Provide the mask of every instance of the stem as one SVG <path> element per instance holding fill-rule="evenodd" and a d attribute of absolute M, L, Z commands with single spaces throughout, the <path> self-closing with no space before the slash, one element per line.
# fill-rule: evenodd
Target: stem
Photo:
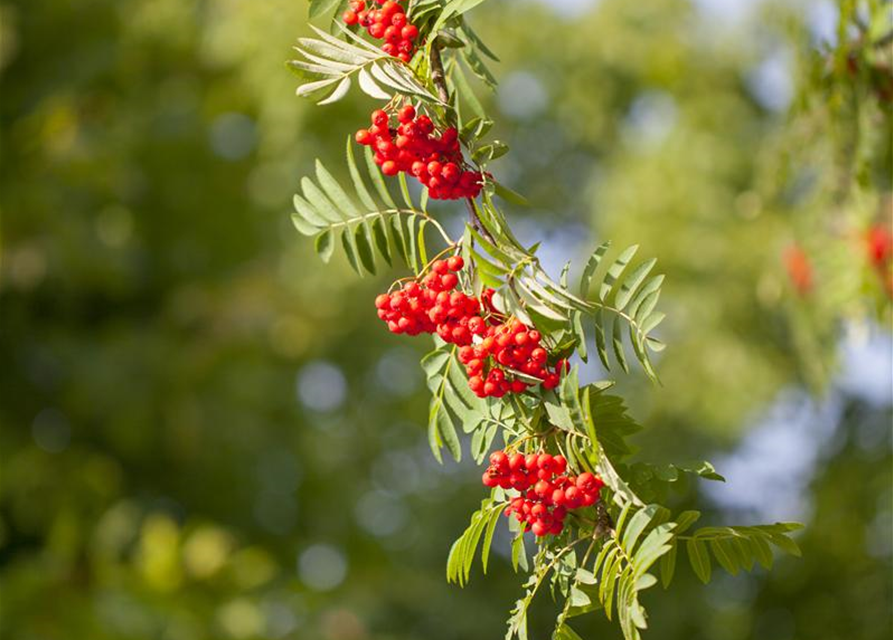
<path fill-rule="evenodd" d="M 449 124 L 455 124 L 455 116 L 450 106 L 450 101 L 448 88 L 446 83 L 446 79 L 440 52 L 440 45 L 436 36 L 430 46 L 430 58 L 431 78 L 437 91 L 439 100 L 446 106 L 446 119 Z"/>
<path fill-rule="evenodd" d="M 437 91 L 438 97 L 445 107 L 445 119 L 449 125 L 456 126 L 456 115 L 450 104 L 450 97 L 440 51 L 441 46 L 436 36 L 430 45 L 430 57 L 431 79 Z M 494 242 L 493 238 L 483 225 L 478 215 L 472 198 L 466 198 L 470 223 L 474 229 L 486 237 L 490 242 Z"/>

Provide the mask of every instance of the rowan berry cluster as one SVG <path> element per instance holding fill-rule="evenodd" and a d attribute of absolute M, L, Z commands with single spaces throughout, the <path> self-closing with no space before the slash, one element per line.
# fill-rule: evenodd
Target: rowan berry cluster
<path fill-rule="evenodd" d="M 475 172 L 463 169 L 463 162 L 457 130 L 453 127 L 446 128 L 438 137 L 433 121 L 425 114 L 417 115 L 413 105 L 404 105 L 397 114 L 398 125 L 392 129 L 390 116 L 385 110 L 376 110 L 371 115 L 372 127 L 356 131 L 355 139 L 360 144 L 373 147 L 375 164 L 380 166 L 383 174 L 393 177 L 403 171 L 415 177 L 428 188 L 429 197 L 434 199 L 476 198 L 481 189 L 481 175 Z"/>
<path fill-rule="evenodd" d="M 887 227 L 877 224 L 869 229 L 866 240 L 869 262 L 884 284 L 888 295 L 893 299 L 893 272 L 890 271 L 893 264 L 893 232 Z"/>
<path fill-rule="evenodd" d="M 786 248 L 783 257 L 789 280 L 793 286 L 798 295 L 805 296 L 811 292 L 814 282 L 812 263 L 805 251 L 799 246 L 795 244 Z"/>
<path fill-rule="evenodd" d="M 382 39 L 386 41 L 382 48 L 385 53 L 399 58 L 408 64 L 415 50 L 415 41 L 419 33 L 419 29 L 408 21 L 404 7 L 394 0 L 374 0 L 382 7 L 378 9 L 372 8 L 373 0 L 369 0 L 369 9 L 365 0 L 352 0 L 349 5 L 349 9 L 342 14 L 342 20 L 348 25 L 358 24 L 366 29 L 370 36 L 376 39 Z"/>
<path fill-rule="evenodd" d="M 461 256 L 453 256 L 448 259 L 434 261 L 429 272 L 420 281 L 412 280 L 393 293 L 380 294 L 375 300 L 378 317 L 385 322 L 392 333 L 414 335 L 422 333 L 435 333 L 445 342 L 459 346 L 458 356 L 469 377 L 469 387 L 478 397 L 502 397 L 508 393 L 521 393 L 533 384 L 519 379 L 518 373 L 538 379 L 544 388 L 553 389 L 559 384 L 561 374 L 570 368 L 566 360 L 558 360 L 553 369 L 548 366 L 548 352 L 541 344 L 541 334 L 515 319 L 504 320 L 492 305 L 493 289 L 487 289 L 482 296 L 483 301 L 455 290 L 459 282 L 457 274 L 465 265 Z"/>
<path fill-rule="evenodd" d="M 471 390 L 480 397 L 503 397 L 507 392 L 520 393 L 530 386 L 510 371 L 517 371 L 542 381 L 542 387 L 553 390 L 559 383 L 561 373 L 567 371 L 568 363 L 562 359 L 557 362 L 554 371 L 547 368 L 548 353 L 541 345 L 541 336 L 538 331 L 532 330 L 515 318 L 506 322 L 488 326 L 482 334 L 483 339 L 477 345 L 461 347 L 458 354 L 460 362 L 465 365 Z"/>
<path fill-rule="evenodd" d="M 516 490 L 521 494 L 513 499 L 505 511 L 506 516 L 513 516 L 539 538 L 548 534 L 556 535 L 562 532 L 567 513 L 572 510 L 593 505 L 599 500 L 600 491 L 604 484 L 600 478 L 586 471 L 576 476 L 566 474 L 567 462 L 564 457 L 541 452 L 524 455 L 520 453 L 509 454 L 502 450 L 491 453 L 489 460 L 491 464 L 482 476 L 484 486 Z"/>
<path fill-rule="evenodd" d="M 459 345 L 470 345 L 474 332 L 480 332 L 485 324 L 480 315 L 481 307 L 477 299 L 454 290 L 458 284 L 457 272 L 463 268 L 464 260 L 459 256 L 453 256 L 446 260 L 438 260 L 433 263 L 429 272 L 420 282 L 414 280 L 406 283 L 396 292 L 377 296 L 375 302 L 379 318 L 386 322 L 390 331 L 399 334 L 417 335 L 421 333 L 436 333 L 446 342 Z"/>

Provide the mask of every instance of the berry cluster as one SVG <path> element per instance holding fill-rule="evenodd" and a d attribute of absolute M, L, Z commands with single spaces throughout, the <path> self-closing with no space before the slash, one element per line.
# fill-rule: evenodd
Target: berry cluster
<path fill-rule="evenodd" d="M 477 345 L 461 347 L 458 355 L 461 363 L 465 365 L 471 390 L 480 397 L 501 397 L 510 391 L 514 393 L 522 393 L 529 385 L 511 374 L 506 370 L 514 370 L 541 380 L 543 388 L 552 389 L 558 385 L 561 373 L 567 371 L 568 363 L 563 360 L 558 361 L 554 371 L 550 371 L 547 364 L 548 352 L 540 345 L 541 335 L 537 330 L 531 330 L 516 318 L 506 322 L 488 326 L 482 334 L 483 338 Z"/>
<path fill-rule="evenodd" d="M 385 322 L 392 333 L 414 335 L 422 333 L 435 333 L 446 342 L 460 347 L 458 356 L 469 377 L 469 387 L 479 397 L 502 397 L 508 393 L 522 393 L 531 385 L 518 378 L 517 372 L 539 379 L 544 388 L 553 389 L 559 384 L 561 375 L 570 368 L 566 360 L 559 360 L 551 370 L 548 364 L 548 352 L 541 345 L 541 335 L 514 318 L 503 322 L 492 304 L 493 289 L 484 291 L 483 302 L 454 289 L 458 286 L 458 273 L 464 266 L 464 260 L 458 255 L 448 259 L 434 261 L 429 272 L 419 281 L 410 281 L 393 293 L 380 294 L 375 300 L 378 317 Z"/>
<path fill-rule="evenodd" d="M 360 144 L 373 147 L 375 164 L 380 165 L 383 175 L 394 176 L 401 172 L 410 173 L 428 188 L 429 197 L 434 199 L 476 198 L 481 189 L 481 178 L 479 174 L 462 168 L 463 162 L 457 130 L 450 126 L 438 137 L 435 132 L 435 124 L 426 114 L 417 115 L 413 105 L 405 105 L 398 111 L 396 128 L 391 128 L 391 118 L 385 110 L 376 110 L 371 115 L 372 127 L 356 131 L 355 139 Z"/>
<path fill-rule="evenodd" d="M 798 295 L 805 296 L 810 293 L 813 287 L 813 270 L 811 261 L 805 251 L 799 246 L 795 244 L 786 248 L 783 258 L 788 275 L 790 281 Z"/>
<path fill-rule="evenodd" d="M 480 316 L 481 307 L 478 300 L 454 290 L 458 284 L 457 272 L 463 268 L 464 260 L 459 256 L 453 256 L 446 260 L 438 260 L 432 263 L 431 269 L 421 282 L 411 281 L 394 293 L 377 295 L 375 302 L 379 318 L 385 321 L 391 333 L 414 335 L 421 333 L 436 333 L 446 342 L 458 345 L 471 345 L 473 333 L 480 334 L 486 324 Z"/>
<path fill-rule="evenodd" d="M 502 450 L 491 453 L 489 460 L 491 464 L 482 476 L 484 486 L 516 490 L 521 494 L 512 500 L 504 513 L 508 516 L 513 515 L 539 538 L 548 534 L 558 535 L 563 530 L 564 520 L 569 511 L 593 505 L 599 500 L 600 491 L 604 484 L 600 478 L 587 471 L 576 476 L 567 475 L 567 461 L 563 456 L 544 453 L 524 455 L 520 453 L 509 454 Z"/>
<path fill-rule="evenodd" d="M 399 58 L 403 61 L 409 63 L 415 50 L 414 42 L 418 36 L 420 30 L 414 25 L 409 23 L 404 9 L 396 0 L 375 0 L 382 7 L 378 9 L 368 8 L 365 0 L 352 0 L 347 11 L 342 14 L 342 20 L 348 25 L 358 24 L 366 29 L 370 36 L 376 39 L 383 39 L 387 42 L 381 47 L 385 53 Z M 370 6 L 373 0 L 369 0 Z"/>
<path fill-rule="evenodd" d="M 890 271 L 893 264 L 893 232 L 888 228 L 879 224 L 875 224 L 869 230 L 866 240 L 869 263 L 882 280 L 888 295 L 893 299 L 893 272 Z"/>

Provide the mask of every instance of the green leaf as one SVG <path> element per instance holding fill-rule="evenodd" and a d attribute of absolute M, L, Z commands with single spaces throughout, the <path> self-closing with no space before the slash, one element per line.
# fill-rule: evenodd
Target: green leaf
<path fill-rule="evenodd" d="M 626 306 L 655 265 L 657 260 L 653 258 L 637 266 L 620 284 L 620 288 L 615 297 L 615 307 L 619 310 L 623 310 Z"/>
<path fill-rule="evenodd" d="M 315 238 L 314 245 L 316 251 L 320 256 L 324 263 L 328 263 L 330 259 L 334 249 L 333 235 L 330 229 L 326 229 Z"/>
<path fill-rule="evenodd" d="M 711 575 L 711 563 L 709 554 L 706 545 L 701 541 L 695 538 L 687 540 L 686 546 L 691 566 L 698 578 L 705 584 L 709 582 Z"/>
<path fill-rule="evenodd" d="M 621 252 L 608 269 L 607 273 L 601 284 L 598 297 L 603 301 L 607 300 L 609 296 L 612 292 L 614 283 L 618 280 L 637 251 L 639 245 L 633 245 Z"/>
<path fill-rule="evenodd" d="M 335 6 L 339 3 L 339 0 L 310 0 L 309 18 L 312 20 L 333 10 Z"/>
<path fill-rule="evenodd" d="M 360 224 L 356 226 L 354 233 L 357 250 L 361 262 L 368 272 L 374 275 L 376 272 L 373 254 L 373 242 L 369 226 L 365 224 Z"/>
<path fill-rule="evenodd" d="M 602 260 L 610 247 L 610 241 L 606 241 L 597 247 L 590 257 L 582 272 L 580 284 L 580 295 L 583 299 L 588 297 L 592 279 Z"/>
<path fill-rule="evenodd" d="M 523 534 L 519 534 L 513 541 L 511 549 L 511 560 L 514 571 L 517 572 L 519 567 L 523 570 L 527 571 L 527 561 L 524 543 Z"/>
<path fill-rule="evenodd" d="M 316 226 L 312 225 L 305 220 L 299 213 L 296 212 L 291 214 L 291 219 L 293 224 L 300 234 L 308 236 L 312 236 L 317 234 L 319 230 Z"/>
<path fill-rule="evenodd" d="M 363 275 L 358 258 L 357 252 L 352 234 L 349 228 L 345 228 L 341 234 L 341 242 L 349 263 L 356 273 L 361 276 Z"/>
<path fill-rule="evenodd" d="M 614 355 L 618 363 L 625 372 L 629 372 L 629 368 L 626 359 L 623 347 L 622 334 L 623 328 L 621 316 L 615 316 L 614 318 L 612 334 L 613 334 L 612 342 Z"/>
<path fill-rule="evenodd" d="M 369 174 L 372 178 L 373 184 L 383 202 L 390 208 L 395 210 L 398 208 L 390 194 L 384 181 L 379 168 L 374 162 L 373 155 L 371 148 L 367 146 L 364 149 L 364 154 Z"/>
<path fill-rule="evenodd" d="M 439 440 L 444 444 L 450 453 L 457 462 L 461 460 L 461 449 L 460 444 L 456 430 L 449 416 L 442 400 L 436 398 L 432 400 L 432 406 L 429 418 L 429 430 L 435 430 L 439 436 Z"/>
<path fill-rule="evenodd" d="M 356 163 L 351 137 L 348 137 L 346 144 L 346 154 L 350 173 L 354 187 L 361 202 L 368 211 L 377 211 L 378 207 L 368 190 Z"/>
<path fill-rule="evenodd" d="M 734 554 L 732 553 L 725 540 L 721 539 L 714 539 L 709 542 L 711 550 L 719 563 L 726 571 L 733 575 L 737 575 L 739 570 Z"/>
<path fill-rule="evenodd" d="M 496 526 L 498 523 L 503 510 L 499 507 L 491 510 L 485 532 L 481 554 L 482 567 L 484 574 L 486 574 L 488 565 L 489 554 Z"/>
<path fill-rule="evenodd" d="M 340 223 L 345 219 L 323 192 L 310 178 L 304 177 L 301 182 L 302 190 L 304 195 L 317 212 L 328 221 L 334 223 Z"/>
<path fill-rule="evenodd" d="M 664 588 L 668 588 L 672 581 L 675 571 L 677 555 L 677 543 L 673 542 L 669 551 L 669 552 L 662 556 L 660 563 L 661 581 Z"/>
<path fill-rule="evenodd" d="M 505 201 L 518 206 L 529 207 L 531 203 L 524 196 L 501 183 L 493 181 L 494 193 Z"/>
<path fill-rule="evenodd" d="M 371 226 L 375 243 L 379 253 L 388 265 L 392 265 L 392 261 L 390 247 L 389 238 L 385 221 L 384 216 L 378 216 L 372 220 Z"/>

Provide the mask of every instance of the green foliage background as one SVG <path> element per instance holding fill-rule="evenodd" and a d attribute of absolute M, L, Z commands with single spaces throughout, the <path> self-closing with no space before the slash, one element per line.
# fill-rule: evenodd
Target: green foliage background
<path fill-rule="evenodd" d="M 292 97 L 295 83 L 283 66 L 295 37 L 308 32 L 304 1 L 52 0 L 0 3 L 3 247 L 0 286 L 0 456 L 0 637 L 12 640 L 162 638 L 480 639 L 498 637 L 519 588 L 507 557 L 507 537 L 497 538 L 488 577 L 476 575 L 464 590 L 446 585 L 443 569 L 447 551 L 484 494 L 472 463 L 436 465 L 425 445 L 426 394 L 417 361 L 429 344 L 389 336 L 377 321 L 371 301 L 391 275 L 358 281 L 340 256 L 324 269 L 288 220 L 291 195 L 316 158 L 341 168 L 344 134 L 363 124 L 374 103 L 360 95 L 323 109 Z M 495 135 L 513 148 L 497 166 L 505 182 L 529 196 L 532 208 L 508 210 L 529 240 L 562 257 L 591 248 L 602 237 L 641 245 L 667 272 L 660 388 L 636 376 L 626 379 L 633 414 L 648 427 L 637 441 L 650 459 L 693 459 L 734 450 L 783 389 L 813 388 L 836 350 L 826 307 L 793 302 L 778 255 L 826 200 L 779 195 L 777 162 L 791 152 L 799 103 L 830 99 L 815 86 L 795 102 L 794 119 L 758 100 L 759 70 L 780 60 L 805 83 L 809 36 L 803 7 L 772 5 L 734 23 L 718 22 L 682 0 L 605 1 L 570 19 L 538 3 L 489 2 L 473 14 L 471 21 L 502 59 L 498 96 L 479 91 L 499 115 Z M 775 572 L 725 578 L 703 588 L 682 566 L 677 590 L 647 594 L 653 639 L 871 640 L 891 637 L 891 516 L 890 396 L 874 401 L 836 386 L 830 390 L 841 417 L 819 451 L 800 501 L 803 559 L 781 558 Z M 860 182 L 869 217 L 889 185 L 889 120 L 868 116 L 862 132 L 877 180 Z M 678 501 L 715 513 L 717 504 L 685 485 Z M 593 618 L 583 637 L 612 638 L 620 633 Z M 807 147 L 816 168 L 832 164 L 834 148 Z M 552 619 L 544 601 L 533 611 L 533 628 L 549 629 Z M 462 211 L 442 210 L 447 223 Z"/>

